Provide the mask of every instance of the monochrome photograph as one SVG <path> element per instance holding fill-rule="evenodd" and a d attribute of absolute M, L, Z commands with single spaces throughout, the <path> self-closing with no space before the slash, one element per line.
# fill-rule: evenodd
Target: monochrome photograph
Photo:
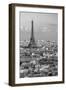
<path fill-rule="evenodd" d="M 38 5 L 26 4 L 10 4 L 9 7 L 9 85 L 13 86 L 36 85 L 49 84 L 53 84 L 64 83 L 64 7 L 62 6 L 43 5 Z"/>
<path fill-rule="evenodd" d="M 58 75 L 58 14 L 56 13 L 44 13 L 28 12 L 20 12 L 19 15 L 19 47 L 20 53 L 19 51 L 20 63 L 20 67 L 19 65 L 20 69 L 19 74 L 20 74 L 20 78 L 22 78 L 29 77 L 27 78 L 34 77 L 41 77 L 56 76 Z"/>

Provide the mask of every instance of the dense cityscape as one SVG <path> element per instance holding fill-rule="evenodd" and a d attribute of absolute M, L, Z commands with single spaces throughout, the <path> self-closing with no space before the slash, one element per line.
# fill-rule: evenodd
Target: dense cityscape
<path fill-rule="evenodd" d="M 34 36 L 33 25 L 33 20 L 32 23 L 32 28 L 30 40 L 28 40 L 20 41 L 20 78 L 29 77 L 41 77 L 54 76 L 58 75 L 58 47 L 56 42 L 55 41 L 51 41 L 47 40 L 49 41 L 39 40 L 35 40 Z"/>

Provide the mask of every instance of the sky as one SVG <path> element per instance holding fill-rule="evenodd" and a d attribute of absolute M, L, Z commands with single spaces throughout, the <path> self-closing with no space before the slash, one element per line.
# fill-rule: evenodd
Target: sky
<path fill-rule="evenodd" d="M 58 17 L 57 13 L 43 13 L 29 12 L 20 12 L 19 15 L 19 28 L 20 36 L 19 34 L 20 38 L 20 41 L 26 40 L 30 40 L 31 32 L 31 28 L 32 24 L 31 23 L 33 19 L 33 26 L 34 32 L 35 40 L 41 40 L 48 41 L 46 40 L 55 41 L 57 42 L 58 40 Z"/>

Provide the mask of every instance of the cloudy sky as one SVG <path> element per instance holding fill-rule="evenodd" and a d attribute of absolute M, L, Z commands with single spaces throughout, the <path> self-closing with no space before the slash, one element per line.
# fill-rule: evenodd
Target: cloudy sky
<path fill-rule="evenodd" d="M 52 13 L 35 13 L 31 12 L 33 13 L 29 12 L 20 12 L 19 15 L 19 23 L 20 37 L 20 41 L 26 40 L 30 40 L 31 28 L 31 23 L 33 19 L 33 22 L 34 26 L 33 24 L 34 31 L 34 35 L 36 40 L 44 40 L 47 41 L 45 40 L 55 41 L 57 42 L 58 35 L 57 37 L 58 33 L 58 16 L 55 12 L 54 14 Z"/>

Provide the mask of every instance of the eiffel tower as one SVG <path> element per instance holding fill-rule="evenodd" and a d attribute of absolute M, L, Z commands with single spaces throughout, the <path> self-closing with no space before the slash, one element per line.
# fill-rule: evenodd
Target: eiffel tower
<path fill-rule="evenodd" d="M 37 47 L 34 36 L 33 24 L 33 19 L 31 23 L 32 25 L 31 30 L 31 34 L 30 41 L 28 45 L 29 48 L 37 48 Z"/>

